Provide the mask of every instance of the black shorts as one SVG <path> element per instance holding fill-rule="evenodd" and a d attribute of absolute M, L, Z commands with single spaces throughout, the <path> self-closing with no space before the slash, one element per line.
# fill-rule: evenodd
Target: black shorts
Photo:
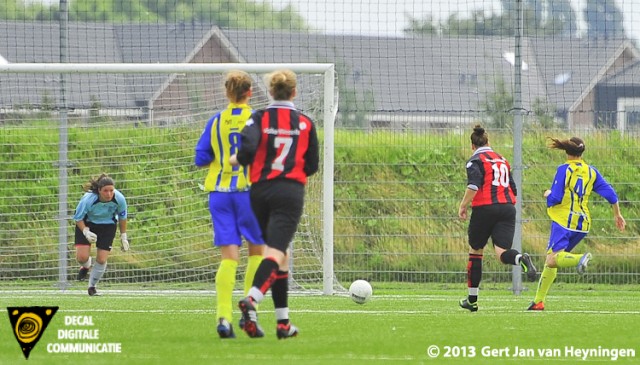
<path fill-rule="evenodd" d="M 274 248 L 286 253 L 290 243 L 291 243 L 296 232 L 298 224 L 303 212 L 305 189 L 304 185 L 296 181 L 285 179 L 276 179 L 252 184 L 250 192 L 251 202 L 252 209 L 258 221 L 267 246 Z"/>
<path fill-rule="evenodd" d="M 469 246 L 476 250 L 483 249 L 491 236 L 493 245 L 507 250 L 512 247 L 515 230 L 516 210 L 514 205 L 510 204 L 495 204 L 471 208 L 472 212 L 468 229 L 468 234 Z"/>
<path fill-rule="evenodd" d="M 85 225 L 90 228 L 91 232 L 95 233 L 97 237 L 96 247 L 103 250 L 111 251 L 117 228 L 115 224 L 97 224 L 90 222 L 85 222 Z M 91 245 L 80 229 L 76 225 L 75 232 L 75 245 Z"/>

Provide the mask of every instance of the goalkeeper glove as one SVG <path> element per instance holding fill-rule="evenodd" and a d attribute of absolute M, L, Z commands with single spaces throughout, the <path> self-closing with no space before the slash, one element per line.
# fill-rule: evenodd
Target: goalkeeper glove
<path fill-rule="evenodd" d="M 91 232 L 89 227 L 86 227 L 83 229 L 83 233 L 84 235 L 90 243 L 96 243 L 97 239 L 97 235 L 95 233 Z"/>
<path fill-rule="evenodd" d="M 129 250 L 130 246 L 129 242 L 127 238 L 127 234 L 126 233 L 122 233 L 121 236 L 121 247 L 123 252 L 127 252 Z"/>

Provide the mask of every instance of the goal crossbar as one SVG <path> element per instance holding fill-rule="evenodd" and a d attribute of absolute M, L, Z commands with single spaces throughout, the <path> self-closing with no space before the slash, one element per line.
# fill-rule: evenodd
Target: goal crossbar
<path fill-rule="evenodd" d="M 239 69 L 252 73 L 266 73 L 280 69 L 291 69 L 299 73 L 320 73 L 333 72 L 334 64 L 320 63 L 266 63 L 262 64 L 214 63 L 9 63 L 0 65 L 0 73 L 125 73 L 169 73 L 173 72 L 196 73 L 219 73 Z"/>

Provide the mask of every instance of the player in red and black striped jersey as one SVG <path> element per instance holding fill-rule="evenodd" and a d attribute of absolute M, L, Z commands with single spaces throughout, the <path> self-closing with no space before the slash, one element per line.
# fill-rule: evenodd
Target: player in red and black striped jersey
<path fill-rule="evenodd" d="M 252 184 L 274 180 L 288 179 L 304 185 L 308 177 L 318 170 L 318 145 L 317 134 L 314 124 L 310 118 L 296 110 L 292 102 L 288 101 L 275 101 L 265 109 L 254 112 L 249 122 L 242 132 L 242 144 L 248 147 L 241 148 L 237 157 L 240 162 L 251 163 L 250 178 Z"/>
<path fill-rule="evenodd" d="M 274 71 L 269 76 L 269 91 L 274 100 L 266 109 L 255 111 L 241 132 L 241 146 L 237 154 L 231 157 L 230 162 L 250 166 L 251 194 L 251 205 L 262 230 L 267 246 L 263 259 L 257 270 L 252 286 L 247 297 L 238 302 L 243 315 L 245 332 L 251 337 L 262 337 L 264 333 L 257 323 L 255 304 L 263 300 L 266 292 L 271 288 L 277 322 L 276 335 L 280 339 L 296 336 L 299 330 L 289 322 L 288 289 L 289 245 L 294 236 L 303 211 L 305 188 L 307 177 L 317 172 L 319 163 L 319 147 L 316 129 L 311 119 L 297 110 L 293 103 L 296 92 L 296 74 L 288 70 Z"/>
<path fill-rule="evenodd" d="M 488 136 L 480 125 L 476 125 L 471 136 L 471 145 L 473 154 L 466 164 L 467 178 L 467 187 L 459 208 L 458 215 L 462 220 L 467 220 L 467 210 L 470 203 L 472 210 L 468 229 L 469 257 L 467 266 L 468 292 L 468 298 L 460 301 L 460 306 L 471 311 L 478 311 L 477 301 L 479 286 L 482 275 L 482 261 L 484 248 L 491 237 L 498 260 L 505 264 L 521 265 L 529 280 L 534 281 L 537 273 L 529 255 L 525 253 L 521 254 L 512 247 L 515 230 L 516 211 L 515 207 L 517 192 L 516 184 L 511 178 L 511 169 L 508 161 L 489 146 Z"/>

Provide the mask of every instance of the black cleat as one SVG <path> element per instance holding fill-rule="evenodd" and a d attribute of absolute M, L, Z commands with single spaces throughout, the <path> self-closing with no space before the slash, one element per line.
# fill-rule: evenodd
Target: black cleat
<path fill-rule="evenodd" d="M 218 323 L 217 330 L 219 337 L 223 339 L 226 338 L 234 338 L 236 337 L 232 326 L 226 319 L 222 318 L 220 318 Z"/>
<path fill-rule="evenodd" d="M 241 311 L 244 322 L 244 326 L 242 328 L 247 335 L 252 338 L 264 337 L 264 333 L 260 327 L 257 322 L 257 314 L 253 300 L 251 297 L 246 297 L 238 302 L 238 306 Z"/>
<path fill-rule="evenodd" d="M 478 311 L 478 306 L 477 302 L 471 303 L 469 303 L 467 299 L 462 299 L 464 300 L 460 300 L 459 305 L 461 308 L 466 309 L 472 312 L 474 312 Z"/>
<path fill-rule="evenodd" d="M 97 291 L 95 287 L 90 287 L 89 286 L 88 291 L 89 296 L 101 296 L 101 294 L 97 292 Z"/>
<path fill-rule="evenodd" d="M 523 270 L 526 274 L 529 281 L 535 281 L 537 276 L 537 270 L 534 265 L 530 256 L 528 253 L 523 253 L 520 262 L 521 267 L 522 266 Z"/>
<path fill-rule="evenodd" d="M 89 268 L 88 268 L 81 266 L 78 273 L 77 278 L 78 281 L 82 281 L 82 280 L 86 279 L 87 275 L 89 271 Z"/>
<path fill-rule="evenodd" d="M 278 339 L 284 339 L 297 336 L 299 331 L 298 331 L 297 327 L 289 323 L 289 324 L 286 325 L 282 324 L 278 324 L 277 327 L 276 334 Z"/>
<path fill-rule="evenodd" d="M 536 303 L 535 302 L 531 302 L 529 307 L 526 309 L 529 311 L 543 311 L 544 309 L 544 302 L 540 302 Z"/>

